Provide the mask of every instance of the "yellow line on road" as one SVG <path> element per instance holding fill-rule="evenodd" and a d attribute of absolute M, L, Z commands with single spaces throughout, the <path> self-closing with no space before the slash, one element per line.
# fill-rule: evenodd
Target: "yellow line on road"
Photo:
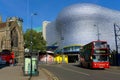
<path fill-rule="evenodd" d="M 46 69 L 45 68 L 41 68 L 41 70 L 42 70 L 49 76 L 50 80 L 59 80 L 57 76 L 56 76 L 52 73 Z"/>

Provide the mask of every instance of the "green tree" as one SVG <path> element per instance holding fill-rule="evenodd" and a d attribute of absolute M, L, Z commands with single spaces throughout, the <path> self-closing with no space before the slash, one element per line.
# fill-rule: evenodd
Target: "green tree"
<path fill-rule="evenodd" d="M 31 44 L 32 44 L 32 50 L 37 50 L 37 51 L 40 50 L 42 52 L 46 51 L 46 41 L 43 39 L 42 32 L 38 32 L 34 30 L 30 30 L 29 28 L 24 34 L 25 47 L 31 50 Z M 32 41 L 31 41 L 32 40 Z M 32 42 L 32 43 L 31 43 Z"/>

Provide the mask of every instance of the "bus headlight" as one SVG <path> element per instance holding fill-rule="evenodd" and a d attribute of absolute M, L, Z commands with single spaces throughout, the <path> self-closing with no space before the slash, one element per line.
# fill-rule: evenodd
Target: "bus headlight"
<path fill-rule="evenodd" d="M 91 55 L 90 57 L 91 61 L 93 59 Z"/>
<path fill-rule="evenodd" d="M 108 62 L 106 65 L 109 66 Z"/>
<path fill-rule="evenodd" d="M 94 64 L 95 67 L 97 64 Z"/>

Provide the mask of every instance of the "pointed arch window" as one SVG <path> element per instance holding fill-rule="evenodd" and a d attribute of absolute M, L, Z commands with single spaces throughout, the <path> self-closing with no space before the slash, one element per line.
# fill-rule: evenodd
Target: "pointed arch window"
<path fill-rule="evenodd" d="M 18 47 L 18 34 L 15 28 L 11 31 L 11 46 L 14 47 Z"/>

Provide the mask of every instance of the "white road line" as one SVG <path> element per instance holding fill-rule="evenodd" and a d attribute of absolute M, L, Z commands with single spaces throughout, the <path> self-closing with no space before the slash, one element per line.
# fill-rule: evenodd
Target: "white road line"
<path fill-rule="evenodd" d="M 70 69 L 61 67 L 62 69 L 74 72 L 81 74 L 88 76 L 90 76 L 90 74 L 85 73 L 77 71 Z"/>

